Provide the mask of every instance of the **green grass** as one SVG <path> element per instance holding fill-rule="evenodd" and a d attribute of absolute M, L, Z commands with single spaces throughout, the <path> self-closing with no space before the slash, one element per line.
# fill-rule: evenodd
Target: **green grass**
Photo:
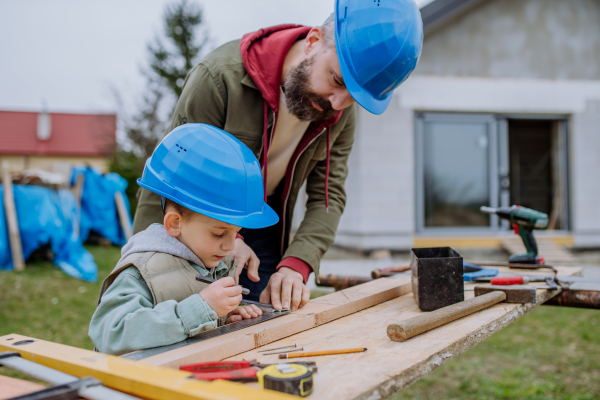
<path fill-rule="evenodd" d="M 85 246 L 94 256 L 99 269 L 99 280 L 95 283 L 84 282 L 70 277 L 63 273 L 50 262 L 40 262 L 28 263 L 23 272 L 0 271 L 0 336 L 14 333 L 92 350 L 93 345 L 87 334 L 89 322 L 96 307 L 102 281 L 115 266 L 120 257 L 120 248 L 112 247 Z M 0 367 L 0 374 L 16 377 L 24 376 L 4 367 Z"/>
<path fill-rule="evenodd" d="M 529 400 L 554 399 L 584 400 L 600 398 L 600 315 L 599 311 L 544 306 L 536 309 L 478 345 L 442 366 L 394 396 L 392 400 L 421 399 L 525 399 Z M 88 349 L 93 347 L 87 333 L 89 321 L 95 308 L 102 280 L 115 266 L 120 254 L 119 248 L 88 246 L 99 267 L 99 282 L 94 284 L 84 282 L 68 277 L 50 263 L 39 262 L 28 265 L 24 272 L 0 272 L 0 336 L 15 333 Z M 0 374 L 18 377 L 25 377 L 6 368 L 0 368 Z M 322 295 L 315 291 L 311 297 Z"/>

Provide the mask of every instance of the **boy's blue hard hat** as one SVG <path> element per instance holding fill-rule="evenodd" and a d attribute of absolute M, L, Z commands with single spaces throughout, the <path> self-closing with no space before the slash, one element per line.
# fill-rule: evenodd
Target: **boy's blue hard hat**
<path fill-rule="evenodd" d="M 420 12 L 414 0 L 335 0 L 335 37 L 337 53 L 344 82 L 352 97 L 364 108 L 374 114 L 378 115 L 384 112 L 391 101 L 393 90 L 406 80 L 415 68 L 421 53 L 423 38 L 423 27 Z"/>
<path fill-rule="evenodd" d="M 206 124 L 190 123 L 176 128 L 163 139 L 145 165 L 142 178 L 137 181 L 140 186 L 171 200 L 193 211 L 233 225 L 248 228 L 262 228 L 276 224 L 279 218 L 274 210 L 264 202 L 263 182 L 260 164 L 250 149 L 240 141 L 221 129 Z"/>

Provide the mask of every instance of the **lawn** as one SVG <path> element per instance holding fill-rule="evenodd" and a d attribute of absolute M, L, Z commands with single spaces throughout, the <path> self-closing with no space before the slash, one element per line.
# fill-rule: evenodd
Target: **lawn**
<path fill-rule="evenodd" d="M 538 308 L 470 350 L 440 367 L 422 379 L 394 396 L 393 400 L 421 399 L 600 399 L 600 315 L 598 311 L 545 306 Z M 102 280 L 114 267 L 120 255 L 119 248 L 88 246 L 99 267 L 99 282 L 91 284 L 68 277 L 47 261 L 28 264 L 24 272 L 0 272 L 0 336 L 11 333 L 16 333 L 88 349 L 94 347 L 87 335 L 88 324 L 95 307 Z M 0 366 L 0 375 L 23 376 Z"/>

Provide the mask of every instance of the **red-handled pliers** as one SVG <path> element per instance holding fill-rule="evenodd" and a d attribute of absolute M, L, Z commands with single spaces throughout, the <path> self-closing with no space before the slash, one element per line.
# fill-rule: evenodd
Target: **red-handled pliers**
<path fill-rule="evenodd" d="M 192 372 L 194 378 L 209 381 L 220 379 L 241 382 L 257 381 L 257 373 L 264 366 L 251 361 L 216 361 L 214 362 L 205 362 L 183 365 L 179 367 L 180 370 Z"/>

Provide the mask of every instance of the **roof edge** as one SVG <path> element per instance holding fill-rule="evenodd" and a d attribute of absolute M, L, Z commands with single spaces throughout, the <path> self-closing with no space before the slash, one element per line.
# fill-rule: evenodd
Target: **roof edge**
<path fill-rule="evenodd" d="M 485 0 L 435 0 L 420 9 L 423 22 L 424 32 L 425 34 L 429 33 L 452 19 L 457 17 L 465 13 L 475 6 L 484 1 Z"/>

